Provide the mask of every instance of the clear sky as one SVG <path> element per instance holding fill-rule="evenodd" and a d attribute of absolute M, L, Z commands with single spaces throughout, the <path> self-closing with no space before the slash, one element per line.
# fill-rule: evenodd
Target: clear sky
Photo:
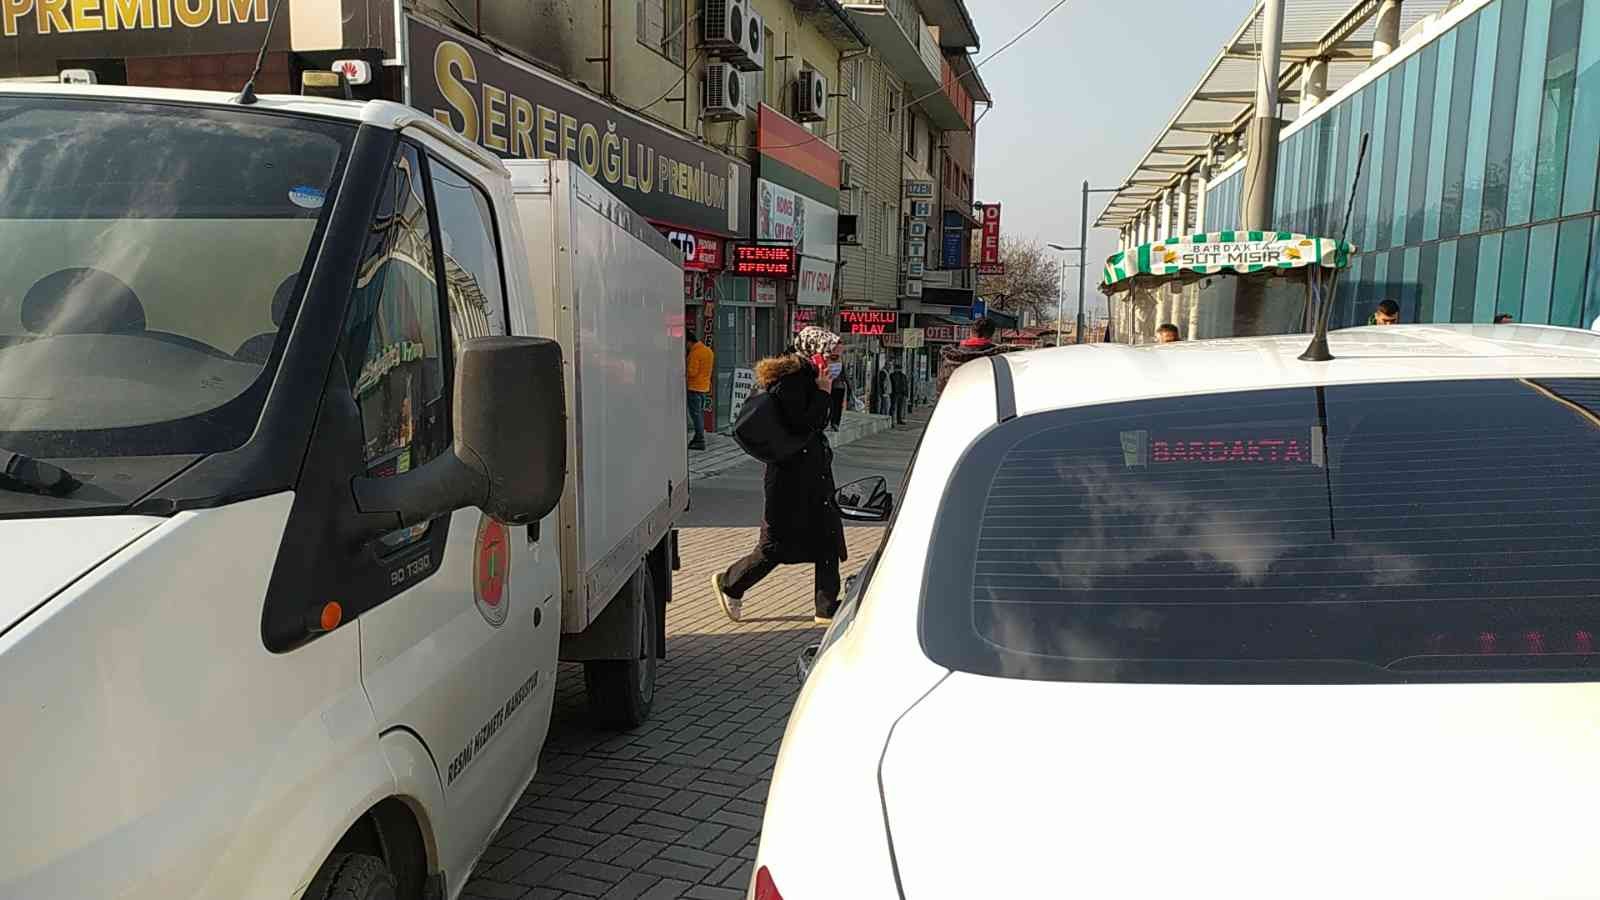
<path fill-rule="evenodd" d="M 975 199 L 1002 204 L 1002 229 L 1008 233 L 1066 245 L 1078 244 L 1082 181 L 1088 179 L 1092 187 L 1115 186 L 1126 177 L 1219 50 L 1254 5 L 1253 0 L 1215 0 L 1201 5 L 1189 0 L 1069 0 L 1036 30 L 978 70 L 996 103 L 977 127 Z M 1055 0 L 967 0 L 981 39 L 980 61 L 1037 19 Z M 1093 309 L 1102 298 L 1094 286 L 1105 257 L 1115 250 L 1116 231 L 1090 229 L 1086 304 Z M 1067 320 L 1075 314 L 1077 269 L 1067 271 Z M 1110 195 L 1090 195 L 1090 224 Z"/>

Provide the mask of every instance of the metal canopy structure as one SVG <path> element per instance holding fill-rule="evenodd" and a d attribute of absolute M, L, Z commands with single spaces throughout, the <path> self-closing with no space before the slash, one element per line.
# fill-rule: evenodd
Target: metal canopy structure
<path fill-rule="evenodd" d="M 1113 195 L 1094 226 L 1115 228 L 1130 224 L 1164 193 L 1213 159 L 1214 148 L 1223 160 L 1242 150 L 1242 140 L 1234 141 L 1253 114 L 1264 6 L 1259 2 L 1220 51 L 1125 181 L 1127 187 Z M 1284 0 L 1282 51 L 1279 69 L 1280 117 L 1291 121 L 1301 113 L 1301 76 L 1313 59 L 1325 65 L 1326 99 L 1370 66 L 1376 16 L 1383 0 L 1317 0 Z M 1398 31 L 1405 36 L 1427 19 L 1457 4 L 1461 0 L 1402 0 Z"/>

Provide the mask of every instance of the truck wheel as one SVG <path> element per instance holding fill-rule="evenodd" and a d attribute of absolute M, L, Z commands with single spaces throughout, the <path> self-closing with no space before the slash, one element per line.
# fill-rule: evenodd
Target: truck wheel
<path fill-rule="evenodd" d="M 364 854 L 338 853 L 329 857 L 302 896 L 302 900 L 397 900 L 397 882 L 384 860 Z"/>
<path fill-rule="evenodd" d="M 647 720 L 653 700 L 658 661 L 655 653 L 658 607 L 654 583 L 647 567 L 641 567 L 629 582 L 634 595 L 632 599 L 639 622 L 639 639 L 634 658 L 615 660 L 593 660 L 585 663 L 585 681 L 592 715 L 601 726 L 626 730 L 637 727 Z"/>

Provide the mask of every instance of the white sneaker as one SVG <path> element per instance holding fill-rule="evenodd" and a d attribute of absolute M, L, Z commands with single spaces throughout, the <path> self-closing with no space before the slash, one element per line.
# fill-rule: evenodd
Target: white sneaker
<path fill-rule="evenodd" d="M 723 611 L 730 621 L 739 622 L 741 615 L 742 600 L 729 597 L 724 590 L 722 573 L 717 573 L 712 576 L 712 585 Z"/>

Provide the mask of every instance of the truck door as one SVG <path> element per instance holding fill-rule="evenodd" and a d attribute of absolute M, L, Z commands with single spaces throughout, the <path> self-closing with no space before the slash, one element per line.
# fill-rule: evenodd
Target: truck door
<path fill-rule="evenodd" d="M 407 728 L 423 739 L 438 768 L 448 807 L 435 815 L 441 861 L 453 882 L 468 875 L 467 867 L 534 772 L 550 714 L 560 627 L 557 557 L 529 541 L 529 529 L 513 529 L 472 508 L 379 539 L 393 597 L 360 617 L 362 677 L 381 729 Z M 492 206 L 477 178 L 495 175 L 463 162 L 409 140 L 402 142 L 359 274 L 344 340 L 344 358 L 360 412 L 369 472 L 393 475 L 421 465 L 450 445 L 452 347 L 467 338 L 508 333 L 504 273 Z"/>

